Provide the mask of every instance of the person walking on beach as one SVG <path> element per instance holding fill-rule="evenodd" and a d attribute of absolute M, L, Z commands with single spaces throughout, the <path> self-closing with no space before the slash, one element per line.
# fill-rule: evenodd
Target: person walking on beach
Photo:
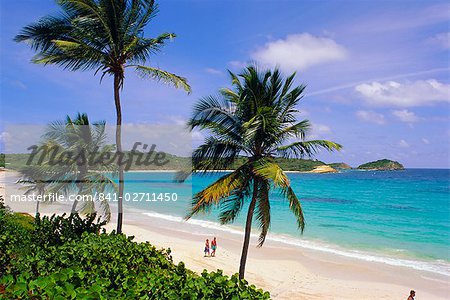
<path fill-rule="evenodd" d="M 211 242 L 212 253 L 211 254 L 212 257 L 215 257 L 216 250 L 217 248 L 217 243 L 216 238 L 215 236 Z"/>
<path fill-rule="evenodd" d="M 414 300 L 415 295 L 415 291 L 413 290 L 410 291 L 410 296 L 406 299 L 409 300 Z"/>
<path fill-rule="evenodd" d="M 209 256 L 210 254 L 210 250 L 209 241 L 210 240 L 206 239 L 204 251 L 204 257 Z"/>

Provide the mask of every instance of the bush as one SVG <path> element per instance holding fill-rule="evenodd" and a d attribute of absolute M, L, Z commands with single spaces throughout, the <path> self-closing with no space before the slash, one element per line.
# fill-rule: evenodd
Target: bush
<path fill-rule="evenodd" d="M 0 227 L 2 230 L 0 237 L 0 277 L 9 272 L 13 272 L 12 265 L 16 259 L 23 257 L 33 252 L 38 248 L 45 248 L 56 245 L 61 245 L 65 242 L 73 239 L 79 240 L 84 232 L 99 233 L 100 229 L 107 222 L 100 222 L 99 218 L 95 223 L 95 215 L 91 215 L 84 219 L 77 214 L 73 214 L 66 218 L 65 215 L 40 218 L 39 214 L 35 219 L 27 214 L 13 213 L 0 201 Z"/>
<path fill-rule="evenodd" d="M 221 271 L 207 273 L 205 270 L 200 276 L 185 268 L 182 262 L 175 266 L 169 250 L 158 250 L 149 243 L 135 243 L 132 237 L 123 235 L 99 233 L 102 223 L 94 222 L 95 217 L 84 219 L 74 216 L 65 217 L 37 218 L 29 229 L 21 223 L 10 213 L 0 215 L 0 224 L 8 224 L 0 236 L 8 238 L 16 236 L 5 248 L 10 258 L 0 280 L 0 299 L 3 295 L 7 299 L 212 299 L 269 299 L 269 293 L 261 290 L 234 275 L 231 278 L 223 275 Z M 13 230 L 19 229 L 22 239 L 17 239 L 17 235 Z M 11 226 L 14 222 L 16 227 Z"/>
<path fill-rule="evenodd" d="M 44 247 L 55 245 L 60 245 L 67 241 L 74 239 L 76 240 L 80 239 L 83 233 L 99 233 L 102 228 L 107 222 L 105 221 L 101 221 L 101 217 L 96 220 L 96 214 L 89 215 L 84 219 L 77 214 L 70 214 L 67 218 L 65 214 L 61 215 L 54 215 L 50 217 L 46 216 L 42 218 L 38 214 L 35 219 L 34 226 L 33 236 L 36 237 L 34 244 Z"/>
<path fill-rule="evenodd" d="M 33 219 L 30 215 L 14 214 L 9 211 L 9 208 L 4 205 L 3 201 L 0 200 L 0 273 L 0 277 L 4 275 L 10 268 L 11 261 L 20 256 L 24 255 L 28 252 L 29 246 L 31 243 L 31 233 L 33 226 Z"/>

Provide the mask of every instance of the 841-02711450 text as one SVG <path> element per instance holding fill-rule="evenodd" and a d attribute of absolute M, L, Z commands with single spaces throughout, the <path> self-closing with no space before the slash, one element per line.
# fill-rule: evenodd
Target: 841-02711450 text
<path fill-rule="evenodd" d="M 178 201 L 178 194 L 176 193 L 165 192 L 157 193 L 153 193 L 143 192 L 141 193 L 135 192 L 131 193 L 124 193 L 122 200 L 126 201 L 135 202 L 159 202 Z M 104 201 L 108 201 L 113 202 L 118 201 L 120 197 L 115 193 L 97 193 L 93 196 L 95 200 Z"/>
<path fill-rule="evenodd" d="M 10 201 L 15 202 L 33 202 L 37 201 L 41 202 L 52 201 L 50 202 L 83 201 L 100 201 L 117 202 L 120 198 L 124 201 L 131 202 L 174 202 L 178 200 L 178 193 L 162 192 L 157 193 L 143 192 L 124 193 L 122 198 L 115 193 L 101 193 L 97 192 L 92 194 L 69 194 L 69 195 L 57 193 L 40 194 L 32 193 L 24 195 L 18 194 L 10 195 Z"/>

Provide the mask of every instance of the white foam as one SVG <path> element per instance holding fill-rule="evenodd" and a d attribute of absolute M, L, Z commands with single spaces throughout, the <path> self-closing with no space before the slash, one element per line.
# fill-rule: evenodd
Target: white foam
<path fill-rule="evenodd" d="M 279 234 L 271 234 L 265 239 L 293 246 L 330 253 L 346 257 L 359 259 L 365 261 L 382 263 L 394 266 L 406 267 L 421 271 L 426 271 L 450 277 L 450 264 L 443 261 L 429 262 L 415 260 L 396 258 L 378 255 L 362 251 L 342 249 L 338 247 L 302 239 L 302 240 L 294 238 L 290 236 Z M 156 212 L 143 212 L 144 215 L 154 218 L 162 219 L 173 222 L 186 223 L 204 228 L 231 233 L 231 234 L 242 235 L 244 231 L 220 224 L 216 222 L 201 220 L 193 218 L 186 221 L 181 217 L 158 213 Z M 251 236 L 257 236 L 259 235 L 253 234 Z"/>

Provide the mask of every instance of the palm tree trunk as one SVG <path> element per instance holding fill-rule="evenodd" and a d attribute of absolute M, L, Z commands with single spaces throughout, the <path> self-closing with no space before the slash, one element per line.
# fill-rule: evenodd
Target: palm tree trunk
<path fill-rule="evenodd" d="M 77 212 L 76 208 L 78 203 L 78 200 L 74 200 L 74 202 L 71 209 L 71 214 L 76 214 Z"/>
<path fill-rule="evenodd" d="M 42 202 L 38 200 L 36 204 L 36 216 L 40 215 L 39 214 L 40 202 Z M 38 191 L 40 195 L 44 195 L 45 194 L 44 189 L 43 187 L 42 189 L 42 185 L 38 190 Z"/>
<path fill-rule="evenodd" d="M 120 154 L 122 153 L 121 132 L 122 118 L 120 98 L 120 79 L 119 74 L 114 74 L 114 96 L 116 111 L 116 151 Z M 118 206 L 117 233 L 122 233 L 123 211 L 123 205 L 124 183 L 124 168 L 122 164 L 119 164 L 119 185 Z"/>
<path fill-rule="evenodd" d="M 84 187 L 83 184 L 85 184 L 85 181 L 84 181 L 87 174 L 87 165 L 85 165 L 82 163 L 81 163 L 79 168 L 79 172 L 76 181 L 76 185 L 78 189 L 78 195 L 81 195 Z M 75 214 L 77 213 L 77 209 L 78 200 L 75 199 L 73 205 L 72 204 L 71 214 Z"/>
<path fill-rule="evenodd" d="M 247 257 L 251 231 L 252 220 L 257 199 L 258 189 L 258 183 L 255 179 L 253 189 L 253 194 L 251 202 L 249 206 L 246 222 L 246 223 L 243 246 L 240 262 L 239 275 L 239 279 L 243 279 L 244 278 L 245 268 Z"/>
<path fill-rule="evenodd" d="M 39 215 L 39 211 L 40 201 L 38 200 L 36 204 L 36 216 Z"/>

